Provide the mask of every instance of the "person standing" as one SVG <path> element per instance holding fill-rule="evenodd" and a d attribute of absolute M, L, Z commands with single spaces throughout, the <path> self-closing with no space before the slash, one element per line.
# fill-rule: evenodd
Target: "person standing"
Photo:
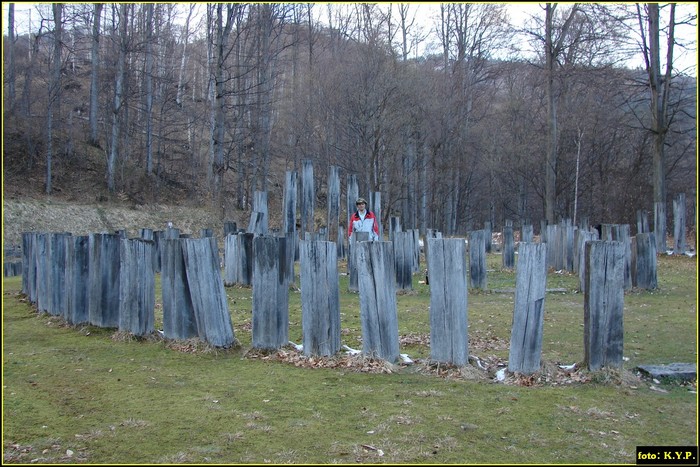
<path fill-rule="evenodd" d="M 379 240 L 379 232 L 378 225 L 375 214 L 373 212 L 366 209 L 366 200 L 363 198 L 358 198 L 356 202 L 357 210 L 351 217 L 348 226 L 348 238 L 351 239 L 353 232 L 365 232 L 369 233 L 369 240 L 374 241 Z"/>

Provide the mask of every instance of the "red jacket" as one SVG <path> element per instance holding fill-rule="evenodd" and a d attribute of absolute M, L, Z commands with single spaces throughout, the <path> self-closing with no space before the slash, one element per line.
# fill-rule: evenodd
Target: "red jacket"
<path fill-rule="evenodd" d="M 351 217 L 348 226 L 348 238 L 351 238 L 353 232 L 366 232 L 370 233 L 370 240 L 379 240 L 379 229 L 375 214 L 367 209 L 364 220 L 362 220 L 357 210 Z"/>

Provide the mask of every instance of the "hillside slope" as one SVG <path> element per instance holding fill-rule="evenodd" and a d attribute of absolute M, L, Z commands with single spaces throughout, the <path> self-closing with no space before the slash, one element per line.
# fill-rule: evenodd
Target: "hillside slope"
<path fill-rule="evenodd" d="M 198 236 L 202 228 L 211 228 L 219 238 L 223 235 L 223 218 L 202 207 L 157 205 L 125 206 L 112 203 L 96 204 L 86 204 L 48 199 L 3 199 L 3 246 L 21 245 L 21 234 L 26 231 L 47 232 L 69 232 L 75 235 L 85 235 L 98 232 L 110 232 L 125 229 L 129 237 L 137 236 L 140 228 L 163 230 L 169 221 L 182 232 Z M 248 225 L 241 214 L 240 219 L 225 219 L 239 223 L 239 227 Z"/>

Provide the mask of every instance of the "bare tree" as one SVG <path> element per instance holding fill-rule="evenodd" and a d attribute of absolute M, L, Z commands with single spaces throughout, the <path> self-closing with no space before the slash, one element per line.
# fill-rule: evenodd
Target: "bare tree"
<path fill-rule="evenodd" d="M 95 3 L 94 8 L 92 31 L 91 62 L 90 103 L 89 117 L 90 127 L 90 142 L 94 145 L 98 145 L 98 114 L 99 110 L 98 101 L 98 84 L 100 65 L 99 43 L 100 37 L 100 24 L 102 13 L 103 3 Z"/>
<path fill-rule="evenodd" d="M 153 145 L 152 141 L 153 137 L 153 43 L 154 39 L 153 34 L 153 22 L 154 4 L 148 3 L 143 5 L 146 11 L 146 30 L 145 71 L 145 75 L 144 79 L 145 83 L 146 117 L 146 167 L 145 171 L 147 176 L 151 176 L 153 171 Z"/>
<path fill-rule="evenodd" d="M 120 146 L 121 124 L 120 114 L 125 103 L 125 97 L 123 93 L 126 70 L 126 60 L 128 41 L 127 31 L 128 21 L 128 11 L 129 5 L 123 3 L 113 7 L 117 11 L 119 31 L 117 35 L 118 47 L 117 69 L 115 75 L 115 83 L 111 119 L 111 139 L 107 164 L 106 180 L 108 189 L 111 194 L 115 191 L 115 169 Z"/>
<path fill-rule="evenodd" d="M 14 2 L 8 5 L 8 43 L 9 41 L 8 50 L 8 70 L 7 75 L 8 89 L 9 111 L 10 115 L 14 113 L 15 99 L 15 44 L 16 41 L 15 36 L 14 6 Z"/>
<path fill-rule="evenodd" d="M 642 6 L 637 5 L 637 12 L 642 39 L 642 47 L 646 70 L 649 80 L 649 89 L 651 101 L 651 126 L 650 130 L 653 136 L 653 149 L 652 153 L 653 167 L 653 199 L 663 211 L 657 215 L 655 229 L 659 244 L 665 246 L 666 227 L 665 210 L 666 197 L 665 174 L 665 152 L 664 147 L 670 125 L 668 105 L 672 80 L 675 20 L 675 4 L 670 4 L 668 33 L 666 47 L 666 68 L 664 74 L 661 74 L 660 19 L 659 5 L 655 3 L 645 4 L 648 25 L 645 29 Z M 646 28 L 648 37 L 644 32 Z"/>
<path fill-rule="evenodd" d="M 62 49 L 63 17 L 63 4 L 56 2 L 53 6 L 54 32 L 53 41 L 53 53 L 50 86 L 49 91 L 49 104 L 47 116 L 47 143 L 46 166 L 46 181 L 45 190 L 46 194 L 51 194 L 52 190 L 52 174 L 54 143 L 54 117 L 57 117 L 60 111 L 61 85 L 61 74 L 62 62 L 61 57 Z"/>

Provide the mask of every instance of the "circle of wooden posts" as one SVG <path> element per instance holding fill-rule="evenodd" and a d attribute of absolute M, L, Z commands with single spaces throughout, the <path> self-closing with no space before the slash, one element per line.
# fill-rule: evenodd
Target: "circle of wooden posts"
<path fill-rule="evenodd" d="M 170 228 L 163 232 L 141 231 L 139 239 L 126 239 L 124 234 L 99 233 L 73 237 L 70 233 L 22 233 L 22 290 L 39 311 L 59 315 L 72 324 L 88 323 L 141 335 L 153 332 L 154 274 L 160 268 L 163 298 L 163 332 L 166 338 L 187 339 L 196 336 L 218 347 L 228 347 L 235 341 L 224 286 L 246 282 L 253 285 L 253 346 L 275 349 L 288 343 L 288 286 L 292 282 L 297 232 L 286 232 L 284 238 L 244 233 L 226 235 L 223 279 L 216 240 L 208 230 L 198 240 L 179 235 L 179 230 Z M 602 224 L 600 241 L 595 229 L 574 229 L 568 221 L 547 228 L 548 244 L 521 242 L 518 249 L 515 301 L 508 368 L 513 372 L 531 374 L 539 369 L 547 267 L 552 264 L 549 254 L 557 255 L 556 265 L 578 272 L 584 299 L 584 359 L 590 370 L 622 365 L 622 308 L 628 279 L 635 288 L 656 289 L 656 241 L 654 232 L 640 232 L 630 239 L 628 225 Z M 350 243 L 349 267 L 351 289 L 359 290 L 364 353 L 395 362 L 399 351 L 396 291 L 402 288 L 400 271 L 416 272 L 417 231 L 400 232 L 398 218 L 390 241 L 367 242 L 367 234 L 357 233 Z M 431 360 L 459 365 L 468 364 L 467 307 L 467 287 L 485 287 L 486 230 L 470 232 L 468 261 L 464 238 L 443 239 L 438 232 L 431 232 L 425 246 L 431 289 Z M 307 240 L 300 242 L 303 342 L 305 355 L 331 356 L 340 350 L 340 318 L 336 242 Z M 505 226 L 503 254 L 511 254 L 512 226 Z M 532 227 L 523 226 L 528 238 Z"/>

